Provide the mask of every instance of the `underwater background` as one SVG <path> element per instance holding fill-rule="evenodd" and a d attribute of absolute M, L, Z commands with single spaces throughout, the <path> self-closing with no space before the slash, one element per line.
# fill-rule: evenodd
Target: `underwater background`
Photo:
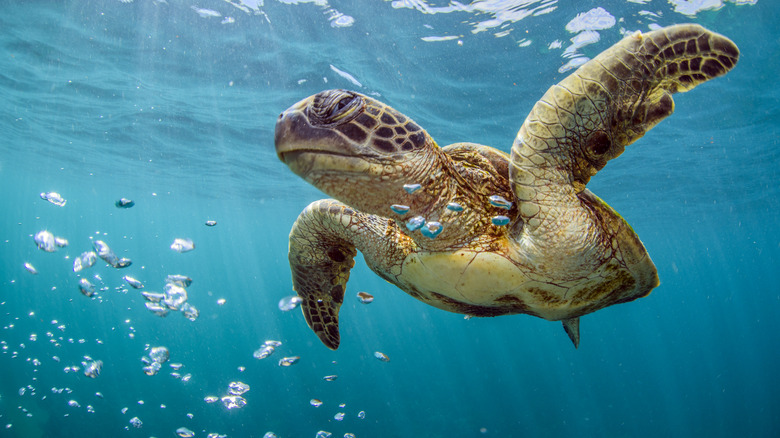
<path fill-rule="evenodd" d="M 200 0 L 5 1 L 0 17 L 0 437 L 184 436 L 277 437 L 384 437 L 654 436 L 780 437 L 780 187 L 780 92 L 777 69 L 780 64 L 780 4 L 772 0 L 476 1 Z M 275 155 L 272 132 L 279 113 L 300 99 L 327 88 L 350 88 L 384 101 L 421 124 L 440 145 L 469 140 L 507 151 L 526 115 L 545 90 L 627 33 L 692 21 L 732 38 L 742 52 L 735 70 L 676 98 L 676 111 L 593 178 L 588 187 L 631 223 L 658 267 L 661 285 L 645 298 L 582 317 L 580 347 L 575 351 L 560 324 L 524 315 L 469 319 L 424 305 L 373 274 L 358 256 L 340 314 L 341 348 L 334 352 L 325 348 L 307 326 L 299 310 L 281 311 L 279 301 L 293 294 L 287 255 L 287 233 L 301 209 L 324 195 L 293 174 Z M 188 275 L 189 318 L 174 310 L 163 318 L 148 309 L 143 292 L 167 291 L 167 275 Z M 117 270 L 99 258 L 93 266 L 74 273 L 74 263 L 99 240 L 133 264 Z M 39 249 L 33 238 L 44 229 L 63 239 L 52 253 Z M 268 339 L 281 342 L 269 358 L 253 357 Z M 170 249 L 176 239 L 191 239 L 196 249 L 185 253 Z M 155 364 L 156 347 L 167 347 L 169 360 Z M 40 198 L 51 191 L 62 195 L 64 206 Z M 376 299 L 363 305 L 355 295 L 364 290 Z M 130 209 L 114 205 L 121 197 L 135 201 Z M 284 368 L 279 360 L 297 356 L 299 362 Z M 124 277 L 140 280 L 144 288 L 134 289 Z"/>

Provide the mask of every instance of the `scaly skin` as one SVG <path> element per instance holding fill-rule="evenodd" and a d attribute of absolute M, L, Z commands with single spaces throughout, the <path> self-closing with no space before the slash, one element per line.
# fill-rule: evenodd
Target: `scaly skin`
<path fill-rule="evenodd" d="M 290 236 L 289 257 L 296 289 L 301 292 L 303 313 L 308 324 L 328 346 L 339 346 L 338 311 L 343 301 L 350 270 L 354 265 L 355 248 L 359 248 L 366 259 L 382 263 L 374 269 L 382 272 L 402 262 L 409 244 L 400 244 L 394 239 L 403 239 L 403 235 L 393 230 L 393 224 L 378 216 L 357 212 L 337 200 L 325 199 L 310 204 L 301 214 L 299 220 L 295 222 Z"/>
<path fill-rule="evenodd" d="M 479 316 L 525 313 L 562 322 L 575 347 L 579 344 L 579 317 L 605 307 L 643 297 L 658 285 L 657 271 L 638 237 L 621 216 L 584 186 L 604 165 L 673 111 L 672 93 L 687 91 L 702 82 L 726 73 L 736 64 L 739 53 L 734 43 L 697 25 L 681 25 L 626 37 L 547 91 L 521 126 L 510 155 L 485 146 L 461 142 L 442 149 L 414 122 L 383 103 L 354 92 L 330 89 L 303 100 L 284 112 L 277 123 L 275 141 L 278 156 L 291 170 L 335 199 L 316 201 L 303 211 L 291 230 L 289 254 L 294 288 L 303 299 L 302 309 L 307 322 L 326 346 L 334 350 L 339 346 L 338 315 L 356 251 L 361 251 L 370 269 L 421 301 L 449 311 Z M 406 227 L 408 219 L 417 216 L 443 224 L 441 233 L 433 239 Z M 508 211 L 488 202 L 492 194 L 513 202 Z M 507 226 L 494 225 L 491 219 L 500 213 L 511 218 Z M 409 213 L 401 214 L 389 209 L 394 203 L 409 206 Z M 403 184 L 421 184 L 419 191 L 407 194 Z M 456 212 L 446 207 L 453 201 L 464 209 Z"/>

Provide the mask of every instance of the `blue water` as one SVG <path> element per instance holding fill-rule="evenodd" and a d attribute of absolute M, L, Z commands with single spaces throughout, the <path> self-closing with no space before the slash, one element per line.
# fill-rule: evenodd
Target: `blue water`
<path fill-rule="evenodd" d="M 318 430 L 361 437 L 680 436 L 779 436 L 780 226 L 780 88 L 776 85 L 780 53 L 779 5 L 771 0 L 745 2 L 693 1 L 495 1 L 461 5 L 442 2 L 204 0 L 199 2 L 109 1 L 8 2 L 0 16 L 0 437 L 171 436 L 182 426 L 201 436 L 261 437 L 269 430 L 281 437 L 314 437 Z M 383 100 L 419 122 L 441 144 L 472 140 L 507 151 L 527 112 L 548 87 L 568 74 L 564 64 L 577 57 L 591 57 L 618 40 L 622 32 L 693 21 L 733 38 L 742 51 L 740 62 L 731 73 L 676 98 L 677 112 L 608 165 L 588 186 L 631 222 L 658 266 L 662 285 L 646 298 L 601 310 L 582 319 L 582 345 L 575 351 L 559 324 L 522 315 L 470 320 L 422 304 L 377 277 L 357 259 L 341 312 L 342 345 L 336 353 L 323 347 L 297 311 L 280 312 L 277 301 L 292 294 L 286 236 L 300 210 L 323 195 L 292 174 L 274 155 L 273 130 L 277 114 L 298 100 L 326 88 L 353 88 Z M 194 323 L 174 312 L 163 319 L 147 311 L 140 293 L 123 283 L 124 274 L 141 279 L 148 290 L 161 291 L 167 274 L 190 275 L 189 302 L 201 311 Z M 91 239 L 101 239 L 134 264 L 121 271 L 100 262 L 78 275 L 72 272 L 73 258 L 92 249 Z M 574 34 L 565 28 L 577 15 L 601 7 L 592 25 L 601 39 L 565 54 Z M 149 346 L 165 346 L 190 380 L 175 379 L 167 362 L 156 376 L 145 376 L 141 360 Z M 206 395 L 224 396 L 231 381 L 248 383 L 245 408 L 232 410 L 203 400 Z M 31 236 L 46 228 L 70 243 L 52 254 L 37 249 Z M 86 355 L 104 362 L 96 379 L 63 369 L 81 363 Z M 283 342 L 271 357 L 259 361 L 251 355 L 268 338 Z M 95 300 L 78 293 L 80 276 L 104 288 Z M 168 248 L 177 237 L 192 238 L 197 249 L 182 255 Z M 39 192 L 59 191 L 68 203 L 61 208 L 40 199 Z M 364 306 L 353 297 L 359 290 L 372 293 L 376 301 Z M 276 364 L 283 356 L 301 356 L 298 364 L 283 369 Z M 137 204 L 123 211 L 113 205 L 122 196 Z M 375 350 L 389 355 L 389 363 L 374 359 Z M 140 430 L 129 425 L 133 416 L 144 422 Z M 24 270 L 25 261 L 37 268 L 37 276 Z"/>

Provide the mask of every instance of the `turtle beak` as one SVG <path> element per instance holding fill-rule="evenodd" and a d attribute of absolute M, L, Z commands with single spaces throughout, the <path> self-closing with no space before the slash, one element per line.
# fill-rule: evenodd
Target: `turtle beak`
<path fill-rule="evenodd" d="M 319 127 L 311 123 L 309 116 L 309 111 L 314 95 L 295 104 L 286 110 L 279 116 L 275 129 L 275 146 L 278 158 L 290 167 L 298 153 L 303 152 L 344 155 L 349 155 L 353 153 L 344 139 L 332 129 Z"/>
<path fill-rule="evenodd" d="M 346 171 L 356 165 L 362 169 L 362 160 L 354 160 L 347 158 L 355 156 L 355 151 L 351 149 L 351 144 L 331 128 L 323 128 L 312 123 L 309 114 L 313 96 L 296 103 L 280 115 L 275 128 L 275 146 L 277 157 L 289 167 L 292 172 L 312 183 L 308 178 L 314 169 L 339 169 Z"/>
<path fill-rule="evenodd" d="M 304 129 L 311 127 L 305 115 L 305 110 L 311 100 L 311 96 L 298 102 L 280 114 L 275 127 L 275 147 L 278 159 L 288 164 L 285 158 L 285 153 L 295 150 L 295 142 L 291 140 L 299 126 L 304 126 Z"/>
<path fill-rule="evenodd" d="M 304 178 L 308 175 L 312 168 L 313 164 L 313 155 L 305 153 L 311 149 L 306 140 L 302 138 L 301 131 L 308 132 L 314 129 L 308 122 L 307 118 L 302 110 L 296 107 L 296 105 L 287 110 L 280 115 L 275 128 L 275 147 L 278 158 L 284 163 L 296 174 Z"/>

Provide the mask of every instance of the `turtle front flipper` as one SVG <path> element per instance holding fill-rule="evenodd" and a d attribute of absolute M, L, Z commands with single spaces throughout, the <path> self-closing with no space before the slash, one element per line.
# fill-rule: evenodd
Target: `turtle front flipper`
<path fill-rule="evenodd" d="M 582 192 L 590 178 L 606 165 L 607 161 L 621 154 L 625 148 L 674 111 L 673 93 L 687 91 L 701 83 L 726 73 L 738 62 L 739 50 L 733 42 L 698 25 L 688 24 L 672 26 L 647 33 L 636 33 L 625 38 L 583 65 L 571 75 L 549 89 L 535 105 L 519 131 L 511 150 L 510 178 L 520 205 L 520 212 L 527 228 L 531 232 L 548 219 L 545 214 L 547 207 L 554 205 L 558 211 L 567 205 L 580 205 L 575 196 Z"/>
<path fill-rule="evenodd" d="M 327 347 L 334 350 L 338 348 L 340 341 L 338 318 L 339 310 L 342 304 L 347 283 L 357 250 L 361 251 L 370 267 L 377 266 L 377 259 L 392 264 L 395 252 L 391 246 L 393 241 L 388 235 L 389 224 L 386 219 L 356 211 L 336 200 L 326 199 L 313 202 L 305 208 L 294 224 L 290 233 L 288 257 L 292 273 L 293 288 L 302 299 L 301 308 L 307 323 Z"/>

